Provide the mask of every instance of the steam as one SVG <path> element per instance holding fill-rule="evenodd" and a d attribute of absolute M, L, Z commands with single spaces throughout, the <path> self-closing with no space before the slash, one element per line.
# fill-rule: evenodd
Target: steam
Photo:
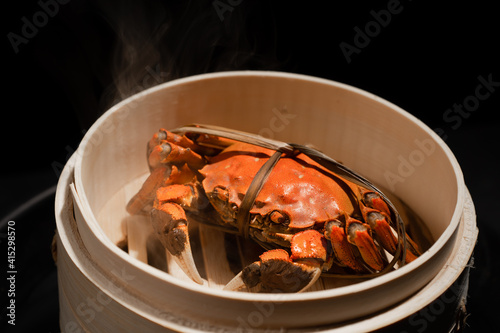
<path fill-rule="evenodd" d="M 149 0 L 106 0 L 93 3 L 114 33 L 115 39 L 114 51 L 111 59 L 106 59 L 110 66 L 113 81 L 102 98 L 102 107 L 106 109 L 127 97 L 156 85 L 175 79 L 197 74 L 233 70 L 258 69 L 279 69 L 279 64 L 276 56 L 275 43 L 275 28 L 272 13 L 267 7 L 267 3 L 254 0 L 224 2 L 227 7 L 214 7 L 214 3 L 220 5 L 220 1 L 208 0 L 189 0 L 171 1 Z M 161 269 L 165 269 L 165 252 L 163 247 L 150 247 L 148 251 L 148 261 Z M 195 238 L 198 231 L 194 230 L 191 234 L 194 255 L 198 258 L 201 251 Z M 228 9 L 229 3 L 233 3 L 233 7 Z M 192 224 L 189 228 L 195 228 L 196 224 Z"/>
<path fill-rule="evenodd" d="M 196 74 L 232 70 L 255 69 L 278 69 L 279 65 L 276 56 L 274 23 L 269 11 L 264 5 L 254 1 L 240 1 L 238 5 L 222 12 L 214 6 L 214 1 L 161 1 L 157 0 L 139 1 L 125 0 L 98 5 L 102 14 L 116 34 L 115 51 L 111 62 L 114 81 L 106 96 L 108 103 L 113 104 L 140 91 L 170 80 Z"/>

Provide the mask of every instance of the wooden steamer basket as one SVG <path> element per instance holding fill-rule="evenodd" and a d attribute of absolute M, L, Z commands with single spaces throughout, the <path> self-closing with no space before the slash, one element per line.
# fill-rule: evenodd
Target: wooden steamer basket
<path fill-rule="evenodd" d="M 465 269 L 477 238 L 474 210 L 457 161 L 442 140 L 421 122 L 391 103 L 359 89 L 335 82 L 301 75 L 270 72 L 245 71 L 199 75 L 163 84 L 128 98 L 110 109 L 89 130 L 61 176 L 56 197 L 57 249 L 61 311 L 61 330 L 68 331 L 110 332 L 211 331 L 271 332 L 285 329 L 295 332 L 348 330 L 352 332 L 394 327 L 411 321 L 449 288 Z M 200 285 L 186 279 L 170 263 L 168 273 L 149 265 L 147 251 L 150 227 L 145 219 L 130 217 L 125 210 L 126 203 L 135 194 L 149 172 L 145 156 L 145 144 L 159 128 L 174 128 L 191 123 L 211 124 L 258 134 L 287 142 L 311 144 L 391 192 L 410 206 L 423 220 L 435 240 L 431 247 L 411 264 L 374 279 L 332 288 L 332 282 L 324 282 L 311 291 L 298 294 L 263 294 L 223 291 L 221 286 L 233 277 L 217 250 L 224 255 L 223 237 L 219 232 L 199 226 L 207 283 Z M 127 252 L 120 248 L 125 239 L 128 243 Z"/>

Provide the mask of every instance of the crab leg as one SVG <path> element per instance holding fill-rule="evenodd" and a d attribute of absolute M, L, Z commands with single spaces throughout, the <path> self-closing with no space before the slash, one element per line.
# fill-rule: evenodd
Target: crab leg
<path fill-rule="evenodd" d="M 338 220 L 332 220 L 327 223 L 325 229 L 325 237 L 331 241 L 332 248 L 335 256 L 340 264 L 348 267 L 352 269 L 356 272 L 363 272 L 365 271 L 364 267 L 360 264 L 353 253 L 351 248 L 352 246 L 348 241 L 347 236 L 345 232 L 344 224 Z"/>
<path fill-rule="evenodd" d="M 360 188 L 360 190 L 362 193 L 363 198 L 363 202 L 366 207 L 369 207 L 386 214 L 387 216 L 391 214 L 389 208 L 385 202 L 379 194 L 375 192 Z"/>
<path fill-rule="evenodd" d="M 151 169 L 161 166 L 165 164 L 174 164 L 181 165 L 184 163 L 186 163 L 194 169 L 198 169 L 202 168 L 205 164 L 204 158 L 193 150 L 189 148 L 185 148 L 179 145 L 163 140 L 151 150 L 148 158 L 148 162 Z"/>
<path fill-rule="evenodd" d="M 379 241 L 383 248 L 393 255 L 396 254 L 398 242 L 393 229 L 391 226 L 389 216 L 390 212 L 387 205 L 378 194 L 374 192 L 366 191 L 363 195 L 363 201 L 366 206 L 362 208 L 365 219 L 375 233 L 378 241 Z M 408 235 L 405 235 L 408 246 L 406 252 L 406 257 L 405 261 L 408 263 L 416 259 L 420 254 L 418 247 Z"/>
<path fill-rule="evenodd" d="M 386 215 L 375 210 L 371 210 L 367 209 L 368 211 L 366 214 L 366 220 L 372 229 L 375 233 L 377 239 L 383 247 L 386 250 L 393 255 L 397 252 L 397 243 L 398 241 L 391 226 L 390 227 L 389 219 Z M 405 262 L 409 263 L 417 258 L 420 254 L 417 246 L 410 237 L 406 234 L 407 245 Z"/>
<path fill-rule="evenodd" d="M 158 132 L 154 134 L 150 141 L 148 143 L 147 155 L 149 156 L 157 144 L 158 145 L 163 141 L 167 141 L 179 146 L 193 150 L 204 155 L 211 155 L 215 154 L 217 150 L 205 146 L 201 146 L 190 139 L 184 135 L 179 135 L 162 128 Z"/>
<path fill-rule="evenodd" d="M 144 210 L 144 208 L 153 203 L 157 189 L 161 186 L 164 181 L 169 174 L 171 170 L 167 167 L 159 167 L 154 169 L 146 180 L 143 184 L 140 190 L 131 198 L 126 207 L 127 212 L 132 215 L 137 214 Z"/>
<path fill-rule="evenodd" d="M 349 217 L 346 222 L 347 238 L 349 242 L 357 247 L 364 261 L 368 266 L 377 271 L 381 271 L 384 267 L 384 263 L 380 253 L 369 231 L 370 230 L 369 226 L 355 219 Z"/>
<path fill-rule="evenodd" d="M 202 284 L 203 281 L 196 267 L 192 254 L 189 238 L 186 213 L 185 209 L 195 209 L 200 206 L 203 200 L 199 198 L 199 192 L 193 185 L 184 185 L 177 184 L 159 188 L 156 193 L 156 199 L 151 214 L 151 219 L 154 229 L 158 235 L 160 240 L 164 246 L 172 255 L 187 275 L 196 282 Z"/>
<path fill-rule="evenodd" d="M 291 257 L 285 250 L 279 249 L 271 250 L 267 251 L 260 256 L 260 260 L 248 265 L 225 286 L 224 290 L 239 290 L 245 287 L 250 288 L 254 287 L 260 284 L 263 292 L 301 292 L 307 289 L 318 280 L 321 274 L 322 266 L 326 260 L 326 242 L 323 236 L 319 232 L 312 230 L 307 230 L 295 234 L 291 243 Z"/>
<path fill-rule="evenodd" d="M 380 253 L 371 235 L 369 226 L 353 218 L 347 217 L 346 223 L 336 220 L 329 221 L 326 225 L 325 230 L 325 236 L 331 241 L 333 252 L 339 263 L 352 269 L 358 273 L 365 272 L 366 269 L 355 255 L 352 250 L 353 245 L 357 248 L 364 262 L 372 269 L 379 271 L 384 268 L 384 262 Z"/>
<path fill-rule="evenodd" d="M 206 202 L 206 198 L 199 196 L 200 191 L 195 185 L 189 184 L 185 185 L 177 184 L 167 186 L 158 188 L 156 192 L 156 199 L 151 214 L 151 220 L 154 228 L 164 246 L 172 255 L 184 272 L 193 280 L 201 285 L 203 281 L 196 267 L 192 254 L 188 231 L 188 222 L 185 209 L 196 210 L 203 206 Z"/>
<path fill-rule="evenodd" d="M 179 168 L 175 166 L 170 167 L 160 167 L 153 169 L 151 173 L 142 186 L 138 193 L 134 195 L 128 203 L 126 208 L 129 214 L 134 215 L 144 211 L 147 206 L 152 206 L 158 189 L 163 186 L 167 186 L 173 184 L 181 184 L 195 182 L 196 176 L 193 171 L 189 169 L 186 165 Z"/>
<path fill-rule="evenodd" d="M 151 212 L 151 218 L 154 229 L 158 235 L 164 247 L 168 250 L 185 273 L 194 281 L 200 284 L 204 283 L 195 265 L 191 250 L 188 231 L 187 220 L 184 209 L 179 204 L 167 202 L 154 208 Z"/>

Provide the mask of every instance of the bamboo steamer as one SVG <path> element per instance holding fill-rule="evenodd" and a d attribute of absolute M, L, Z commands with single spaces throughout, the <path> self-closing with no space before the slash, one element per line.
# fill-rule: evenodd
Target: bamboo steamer
<path fill-rule="evenodd" d="M 87 133 L 61 175 L 56 198 L 57 246 L 62 331 L 117 332 L 201 331 L 282 331 L 366 331 L 403 324 L 427 307 L 435 303 L 453 284 L 465 272 L 477 237 L 473 203 L 468 193 L 457 161 L 442 140 L 421 122 L 398 107 L 374 95 L 344 84 L 306 76 L 271 72 L 245 71 L 201 75 L 168 82 L 133 96 L 113 107 L 99 119 Z M 390 191 L 394 197 L 409 205 L 424 222 L 434 241 L 431 247 L 413 263 L 375 279 L 358 282 L 321 279 L 311 291 L 299 294 L 259 294 L 220 290 L 234 275 L 227 262 L 226 239 L 220 232 L 201 226 L 190 226 L 199 245 L 199 264 L 206 282 L 201 286 L 186 278 L 164 253 L 160 259 L 150 257 L 155 243 L 147 219 L 127 215 L 124 207 L 148 175 L 145 153 L 145 144 L 159 127 L 173 128 L 191 123 L 211 124 L 263 135 L 287 142 L 311 144 Z"/>

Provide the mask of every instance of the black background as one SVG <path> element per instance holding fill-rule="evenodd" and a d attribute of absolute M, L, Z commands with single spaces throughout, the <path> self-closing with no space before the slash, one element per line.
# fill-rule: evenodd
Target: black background
<path fill-rule="evenodd" d="M 319 2 L 291 1 L 232 1 L 229 9 L 218 13 L 213 1 L 65 1 L 10 1 L 3 5 L 3 46 L 4 100 L 1 136 L 0 217 L 16 221 L 17 280 L 16 285 L 16 332 L 59 332 L 56 274 L 50 255 L 50 244 L 54 231 L 53 194 L 49 191 L 27 207 L 16 209 L 56 183 L 61 169 L 95 119 L 119 99 L 156 83 L 199 73 L 241 69 L 265 69 L 307 74 L 343 82 L 371 92 L 405 109 L 441 134 L 461 165 L 467 185 L 476 206 L 479 235 L 471 277 L 468 304 L 468 332 L 494 332 L 498 314 L 499 278 L 498 240 L 500 229 L 496 208 L 498 180 L 497 166 L 500 81 L 499 20 L 492 2 L 478 1 L 463 3 L 402 0 L 388 23 L 376 30 L 369 22 L 393 1 L 325 5 Z M 459 114 L 447 110 L 475 95 L 480 76 L 498 83 L 494 90 L 470 112 Z M 372 28 L 369 38 L 347 59 L 339 45 L 344 42 L 356 47 L 356 29 Z M 1 266 L 5 272 L 6 251 L 2 245 Z M 30 30 L 26 22 L 39 24 Z M 2 325 L 7 319 L 2 308 Z M 5 229 L 0 240 L 5 244 Z M 3 286 L 1 298 L 7 294 Z"/>

